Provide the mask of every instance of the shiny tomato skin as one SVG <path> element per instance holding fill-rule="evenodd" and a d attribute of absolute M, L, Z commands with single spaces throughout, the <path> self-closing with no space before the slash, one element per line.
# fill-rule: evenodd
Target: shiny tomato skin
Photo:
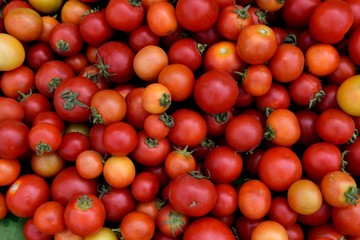
<path fill-rule="evenodd" d="M 292 27 L 296 27 L 301 28 L 308 26 L 309 22 L 310 22 L 310 18 L 315 9 L 317 5 L 321 3 L 321 0 L 311 0 L 307 1 L 295 0 L 287 0 L 283 6 L 281 12 L 282 17 L 285 23 L 290 26 Z"/>
<path fill-rule="evenodd" d="M 353 75 L 345 80 L 339 87 L 337 90 L 336 95 L 336 99 L 338 104 L 341 109 L 349 115 L 350 115 L 355 117 L 360 116 L 360 112 L 358 106 L 351 103 L 360 97 L 360 95 L 355 86 L 357 86 L 357 85 L 360 80 L 360 75 Z"/>
<path fill-rule="evenodd" d="M 360 213 L 359 202 L 357 201 L 356 205 L 352 205 L 352 204 L 342 208 L 333 208 L 332 211 L 332 219 L 334 227 L 340 232 L 345 235 L 355 236 L 359 236 L 360 232 L 359 228 L 356 227 L 360 220 Z M 349 224 L 349 220 L 352 223 L 354 224 Z"/>
<path fill-rule="evenodd" d="M 213 217 L 202 217 L 204 218 L 199 218 L 189 224 L 184 233 L 183 238 L 185 240 L 207 239 L 210 240 L 235 240 L 235 237 L 232 232 L 230 228 L 225 225 L 224 223 L 217 219 Z"/>
<path fill-rule="evenodd" d="M 0 140 L 1 138 L 0 145 L 0 157 L 7 159 L 15 159 L 22 155 L 22 154 L 26 152 L 29 147 L 27 143 L 27 136 L 29 132 L 29 129 L 23 122 L 14 120 L 5 120 L 0 122 Z"/>

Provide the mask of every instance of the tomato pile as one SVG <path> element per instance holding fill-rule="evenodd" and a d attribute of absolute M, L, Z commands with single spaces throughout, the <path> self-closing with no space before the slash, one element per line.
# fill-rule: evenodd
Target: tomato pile
<path fill-rule="evenodd" d="M 148 240 L 182 239 L 299 240 L 360 239 L 360 211 L 358 181 L 360 174 L 360 87 L 360 1 L 356 0 L 136 0 L 27 0 L 1 1 L 0 50 L 0 219 L 15 217 L 27 219 L 23 231 L 25 239 Z"/>

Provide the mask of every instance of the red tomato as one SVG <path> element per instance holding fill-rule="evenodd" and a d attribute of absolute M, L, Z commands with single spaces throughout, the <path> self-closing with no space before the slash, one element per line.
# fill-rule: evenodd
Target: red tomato
<path fill-rule="evenodd" d="M 189 223 L 189 217 L 176 210 L 171 204 L 167 204 L 160 209 L 156 220 L 156 224 L 160 232 L 164 234 L 165 236 L 170 237 L 176 237 L 181 235 L 186 229 Z"/>
<path fill-rule="evenodd" d="M 33 216 L 37 208 L 42 204 L 46 202 L 50 199 L 50 187 L 48 183 L 42 178 L 34 174 L 24 174 L 19 177 L 16 181 L 11 184 L 7 190 L 6 195 L 6 203 L 8 208 L 10 212 L 19 217 L 25 218 L 29 218 Z"/>
<path fill-rule="evenodd" d="M 277 222 L 287 229 L 288 228 L 295 224 L 297 220 L 298 213 L 293 210 L 290 206 L 286 197 L 278 196 L 277 197 L 273 197 L 271 201 L 271 205 L 268 213 L 267 216 L 269 219 Z"/>
<path fill-rule="evenodd" d="M 21 121 L 23 120 L 24 116 L 24 110 L 22 106 L 19 102 L 12 98 L 4 97 L 0 97 L 0 107 L 2 111 L 2 115 L 0 117 L 0 121 L 10 120 Z"/>
<path fill-rule="evenodd" d="M 256 98 L 255 99 L 255 104 L 257 108 L 263 111 L 265 111 L 266 116 L 267 115 L 273 110 L 279 109 L 281 108 L 288 109 L 290 105 L 291 99 L 289 91 L 285 86 L 273 81 L 271 85 L 270 90 L 265 94 Z"/>
<path fill-rule="evenodd" d="M 260 64 L 258 65 L 251 65 L 244 70 L 243 72 L 239 72 L 240 76 L 242 77 L 241 82 L 244 89 L 244 90 L 252 96 L 256 97 L 265 95 L 271 88 L 273 78 L 272 74 L 270 70 L 266 65 Z"/>
<path fill-rule="evenodd" d="M 2 159 L 4 158 L 0 159 L 0 186 L 7 186 L 14 182 L 19 176 L 20 174 L 21 166 L 19 160 L 15 159 Z"/>
<path fill-rule="evenodd" d="M 144 47 L 150 45 L 158 45 L 160 41 L 160 36 L 159 36 L 152 32 L 149 26 L 147 25 L 143 25 L 132 31 L 129 34 L 129 44 L 131 48 L 135 53 L 139 51 Z"/>
<path fill-rule="evenodd" d="M 174 123 L 172 117 L 165 112 L 161 114 L 151 114 L 145 118 L 144 125 L 144 131 L 146 134 L 148 136 L 155 139 L 161 139 L 166 137 L 169 132 L 170 128 L 172 127 Z"/>
<path fill-rule="evenodd" d="M 45 153 L 48 153 L 57 151 L 61 144 L 62 140 L 62 134 L 60 130 L 56 126 L 49 123 L 39 123 L 31 128 L 28 135 L 28 143 L 31 149 L 39 155 L 41 155 Z"/>
<path fill-rule="evenodd" d="M 320 225 L 310 228 L 306 235 L 306 239 L 313 240 L 323 239 L 324 240 L 336 240 L 338 239 L 345 238 L 344 234 L 340 233 L 334 226 L 332 223 L 326 223 L 321 225 Z"/>
<path fill-rule="evenodd" d="M 21 96 L 19 93 L 19 91 L 23 93 L 27 93 L 31 91 L 32 90 L 34 86 L 34 82 L 35 72 L 30 68 L 25 65 L 21 65 L 21 66 L 9 71 L 5 71 L 1 76 L 0 86 L 3 93 L 6 97 L 17 99 Z"/>
<path fill-rule="evenodd" d="M 148 25 L 152 32 L 156 34 L 158 36 L 165 36 L 170 34 L 174 32 L 178 29 L 178 21 L 176 17 L 176 11 L 174 5 L 173 6 L 170 2 L 164 1 L 160 1 L 153 4 L 151 4 L 146 13 L 146 18 Z"/>
<path fill-rule="evenodd" d="M 14 120 L 5 120 L 0 122 L 0 157 L 7 159 L 16 159 L 26 152 L 28 149 L 27 136 L 29 132 L 29 128 L 23 122 Z"/>
<path fill-rule="evenodd" d="M 52 109 L 51 101 L 43 95 L 38 93 L 32 93 L 32 91 L 30 91 L 30 93 L 26 95 L 26 94 L 20 92 L 18 93 L 22 96 L 20 97 L 19 98 L 20 104 L 21 104 L 24 111 L 24 117 L 23 122 L 29 125 L 32 125 L 32 122 L 36 115 L 42 112 L 51 111 Z"/>
<path fill-rule="evenodd" d="M 360 236 L 360 232 L 359 228 L 356 227 L 360 220 L 360 212 L 359 203 L 357 200 L 355 204 L 352 204 L 345 207 L 336 208 L 336 207 L 332 209 L 332 221 L 335 228 L 341 233 L 345 235 L 356 236 Z M 348 224 L 351 222 L 353 224 Z"/>
<path fill-rule="evenodd" d="M 29 218 L 26 222 L 23 228 L 24 237 L 28 240 L 50 240 L 52 239 L 52 235 L 47 234 L 40 232 L 38 228 L 35 226 L 33 218 Z"/>
<path fill-rule="evenodd" d="M 42 155 L 38 155 L 35 153 L 32 154 L 30 162 L 31 166 L 31 169 L 38 175 L 44 178 L 48 178 L 55 177 L 65 166 L 65 160 L 60 157 L 57 152 L 53 152 L 51 153 L 46 153 Z"/>
<path fill-rule="evenodd" d="M 48 44 L 42 43 L 35 43 L 37 44 L 32 44 L 27 51 L 26 56 L 26 62 L 28 66 L 32 69 L 36 71 L 37 70 L 45 63 L 54 59 L 55 58 L 55 54 L 54 53 Z"/>
<path fill-rule="evenodd" d="M 155 226 L 156 228 L 155 220 L 151 218 L 148 214 L 138 211 L 134 211 L 129 213 L 123 218 L 123 219 L 120 224 L 120 229 L 122 236 L 124 239 L 133 240 L 141 239 L 148 240 L 152 239 L 153 236 L 155 232 Z"/>
<path fill-rule="evenodd" d="M 309 72 L 317 76 L 324 76 L 330 74 L 335 71 L 338 67 L 340 63 L 340 56 L 336 48 L 332 45 L 324 43 L 317 43 L 310 46 L 307 50 L 305 54 L 305 63 L 309 70 Z M 333 0 L 336 1 L 338 0 Z"/>
<path fill-rule="evenodd" d="M 109 184 L 111 187 L 120 188 L 126 187 L 130 185 L 133 181 L 136 175 L 136 169 L 134 163 L 129 157 L 125 156 L 117 156 L 113 155 L 105 161 L 104 167 L 103 170 L 103 176 L 107 184 Z"/>
<path fill-rule="evenodd" d="M 155 174 L 151 172 L 147 172 L 145 171 L 137 174 L 131 184 L 131 192 L 134 197 L 137 201 L 144 202 L 149 202 L 155 199 L 160 189 L 160 185 L 159 180 Z"/>
<path fill-rule="evenodd" d="M 311 16 L 317 6 L 317 5 L 321 3 L 321 0 L 309 0 L 305 1 L 299 0 L 286 0 L 281 10 L 281 14 L 284 21 L 288 26 L 293 27 L 302 28 L 307 27 L 310 21 Z"/>
<path fill-rule="evenodd" d="M 77 158 L 79 154 L 86 150 L 90 149 L 90 142 L 87 136 L 79 132 L 68 132 L 64 134 L 63 133 L 61 144 L 59 147 L 57 151 L 60 156 L 61 157 L 65 160 L 70 161 L 76 161 Z"/>
<path fill-rule="evenodd" d="M 66 228 L 64 220 L 64 215 L 65 207 L 60 204 L 59 202 L 53 201 L 49 201 L 40 205 L 36 210 L 33 217 L 34 224 L 39 231 L 44 233 L 47 234 L 52 235 L 65 229 Z"/>
<path fill-rule="evenodd" d="M 299 110 L 295 112 L 295 114 L 298 119 L 300 127 L 301 132 L 300 137 L 297 143 L 304 146 L 308 146 L 319 141 L 320 139 L 317 133 L 316 129 L 316 125 L 318 117 L 317 113 L 313 111 L 308 109 L 303 109 L 305 110 Z"/>
<path fill-rule="evenodd" d="M 360 48 L 357 44 L 360 38 L 360 27 L 358 27 L 354 29 L 350 34 L 347 46 L 347 49 L 348 55 L 353 62 L 357 65 L 360 65 L 360 59 L 359 61 L 360 52 Z"/>
<path fill-rule="evenodd" d="M 214 187 L 216 187 L 217 193 L 217 200 L 215 205 L 211 212 L 212 215 L 218 217 L 224 217 L 231 216 L 237 210 L 238 206 L 238 195 L 236 190 L 232 185 L 228 184 L 218 184 Z"/>
<path fill-rule="evenodd" d="M 297 222 L 304 225 L 311 226 L 319 226 L 326 223 L 330 220 L 331 216 L 331 212 L 332 208 L 326 201 L 322 201 L 322 204 L 319 210 L 312 214 L 302 215 L 304 214 L 298 214 L 297 218 Z"/>
<path fill-rule="evenodd" d="M 183 174 L 172 179 L 169 188 L 169 199 L 170 203 L 174 206 L 174 208 L 186 215 L 193 217 L 199 217 L 204 216 L 212 210 L 216 203 L 217 197 L 217 192 L 215 187 L 213 183 L 208 179 L 198 173 L 194 172 Z"/>
<path fill-rule="evenodd" d="M 92 194 L 78 194 L 71 198 L 71 199 L 65 208 L 64 214 L 64 218 L 66 226 L 70 231 L 77 235 L 84 237 L 89 235 L 98 231 L 103 227 L 105 220 L 105 209 L 100 199 Z"/>

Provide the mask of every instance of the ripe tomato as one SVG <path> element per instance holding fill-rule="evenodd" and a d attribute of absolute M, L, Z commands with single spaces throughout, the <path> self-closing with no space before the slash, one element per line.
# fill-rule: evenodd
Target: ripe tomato
<path fill-rule="evenodd" d="M 360 220 L 360 214 L 359 201 L 355 201 L 357 203 L 343 207 L 338 208 L 336 207 L 332 209 L 332 221 L 335 228 L 340 232 L 345 235 L 356 236 L 360 236 L 360 232 L 359 228 L 355 227 L 359 222 Z M 348 224 L 351 222 L 353 224 Z"/>
<path fill-rule="evenodd" d="M 329 240 L 329 239 L 334 240 L 345 238 L 344 234 L 340 233 L 334 226 L 332 223 L 327 223 L 323 224 L 310 228 L 306 235 L 306 239 L 312 240 L 316 240 L 320 239 Z"/>
<path fill-rule="evenodd" d="M 165 113 L 159 114 L 151 114 L 145 118 L 144 125 L 144 129 L 143 129 L 147 136 L 148 136 L 155 139 L 160 139 L 165 138 L 168 134 L 170 129 L 173 125 L 174 123 L 172 117 L 164 112 Z"/>
<path fill-rule="evenodd" d="M 19 92 L 20 95 L 19 100 L 22 107 L 24 111 L 24 117 L 23 122 L 29 125 L 32 125 L 32 122 L 36 115 L 42 112 L 52 111 L 52 105 L 50 100 L 41 94 L 37 93 L 32 93 L 31 89 L 29 94 L 25 94 L 21 92 Z"/>
<path fill-rule="evenodd" d="M 19 177 L 16 181 L 11 184 L 7 190 L 6 195 L 6 203 L 9 210 L 11 212 L 18 217 L 29 218 L 33 216 L 37 208 L 42 204 L 46 202 L 50 199 L 50 187 L 48 183 L 42 178 L 34 174 L 24 174 Z"/>
<path fill-rule="evenodd" d="M 104 240 L 102 239 L 111 240 L 118 240 L 118 238 L 115 232 L 111 229 L 107 227 L 102 227 L 100 230 L 93 234 L 88 235 L 83 239 L 86 240 Z"/>
<path fill-rule="evenodd" d="M 13 36 L 9 34 L 5 33 L 0 33 L 0 53 L 2 57 L 0 63 L 0 70 L 3 71 L 9 71 L 17 68 L 21 66 L 25 60 L 25 50 L 23 46 L 19 40 Z"/>
<path fill-rule="evenodd" d="M 263 10 L 271 12 L 275 12 L 282 8 L 286 1 L 270 0 L 256 0 L 256 5 Z"/>
<path fill-rule="evenodd" d="M 307 27 L 309 24 L 311 16 L 317 6 L 317 5 L 321 3 L 321 0 L 310 0 L 306 1 L 296 0 L 286 0 L 281 10 L 281 15 L 284 21 L 288 26 L 302 28 Z"/>
<path fill-rule="evenodd" d="M 196 81 L 194 87 L 193 93 L 196 104 L 204 111 L 208 113 L 215 114 L 222 113 L 227 111 L 231 109 L 234 105 L 238 96 L 239 92 L 237 84 L 232 76 L 228 73 L 224 71 L 220 70 L 211 70 L 202 74 Z"/>
<path fill-rule="evenodd" d="M 142 97 L 142 107 L 147 111 L 152 114 L 159 114 L 163 113 L 170 107 L 171 103 L 171 95 L 170 91 L 166 86 L 159 83 L 152 83 L 148 85 L 144 88 L 144 89 Z"/>
<path fill-rule="evenodd" d="M 147 10 L 146 14 L 146 18 L 148 25 L 152 32 L 156 34 L 158 36 L 165 36 L 170 34 L 174 32 L 178 29 L 178 21 L 176 17 L 176 13 L 175 8 L 170 2 L 164 1 L 160 1 L 153 4 L 151 4 Z"/>
<path fill-rule="evenodd" d="M 138 87 L 134 89 L 133 89 L 126 95 L 125 99 L 127 106 L 127 112 L 125 117 L 125 121 L 130 124 L 136 129 L 143 129 L 145 119 L 150 113 L 145 110 L 142 106 L 142 97 L 144 89 L 144 87 Z"/>
<path fill-rule="evenodd" d="M 323 43 L 329 44 L 333 44 L 339 42 L 345 35 L 348 31 L 352 25 L 354 15 L 351 8 L 346 1 L 334 0 L 323 2 L 317 5 L 310 19 L 309 25 L 309 29 L 314 38 Z"/>
<path fill-rule="evenodd" d="M 20 41 L 24 42 L 28 42 L 36 40 L 40 37 L 43 27 L 42 17 L 38 12 L 31 8 L 26 8 L 28 7 L 22 8 L 21 7 L 12 10 L 8 13 L 4 19 L 4 24 L 6 32 L 16 38 Z"/>
<path fill-rule="evenodd" d="M 354 178 L 347 173 L 339 170 L 333 171 L 328 173 L 321 179 L 320 186 L 324 199 L 328 204 L 332 206 L 337 208 L 341 207 L 345 207 L 351 204 L 356 205 L 358 197 L 357 189 L 357 185 Z"/>
<path fill-rule="evenodd" d="M 105 12 L 106 20 L 113 28 L 117 30 L 126 32 L 130 32 L 138 28 L 142 23 L 145 16 L 145 12 L 143 7 L 140 1 L 115 0 L 114 0 L 112 0 L 106 5 Z M 123 16 L 120 19 L 119 16 Z"/>
<path fill-rule="evenodd" d="M 58 24 L 60 23 L 59 20 L 52 16 L 44 15 L 46 16 L 42 16 L 43 28 L 42 32 L 38 39 L 39 42 L 48 44 L 49 42 L 49 38 L 51 30 Z"/>
<path fill-rule="evenodd" d="M 269 69 L 274 79 L 280 82 L 290 82 L 298 78 L 303 71 L 304 67 L 304 54 L 298 46 L 291 44 L 280 44 L 274 54 L 269 61 Z M 286 69 L 282 67 L 287 66 Z"/>
<path fill-rule="evenodd" d="M 35 71 L 37 71 L 40 67 L 42 65 L 47 62 L 52 60 L 55 58 L 54 53 L 48 44 L 42 43 L 37 43 L 30 46 L 26 53 L 26 62 L 29 67 Z"/>
<path fill-rule="evenodd" d="M 289 148 L 285 147 L 274 147 L 267 150 L 263 153 L 261 158 L 258 164 L 258 169 L 260 180 L 268 186 L 270 190 L 277 191 L 283 191 L 287 190 L 290 185 L 294 182 L 300 179 L 302 175 L 302 167 L 301 162 L 299 158 L 294 151 Z"/>
<path fill-rule="evenodd" d="M 217 192 L 215 187 L 213 183 L 208 179 L 197 172 L 191 172 L 178 176 L 171 180 L 169 188 L 169 201 L 174 207 L 177 210 L 188 216 L 195 217 L 199 217 L 204 216 L 210 212 L 216 204 L 217 196 Z"/>
<path fill-rule="evenodd" d="M 176 16 L 180 25 L 187 30 L 195 32 L 204 31 L 210 28 L 215 24 L 218 17 L 219 11 L 219 6 L 216 0 L 209 0 L 211 1 L 205 0 L 198 1 L 184 0 L 179 0 L 176 5 Z"/>
<path fill-rule="evenodd" d="M 272 110 L 281 109 L 279 108 L 287 109 L 289 108 L 291 100 L 290 94 L 288 88 L 287 88 L 283 85 L 274 81 L 273 81 L 271 85 L 270 90 L 265 94 L 261 96 L 255 98 L 255 104 L 257 108 L 265 112 L 265 115 L 269 115 Z"/>
<path fill-rule="evenodd" d="M 129 157 L 125 156 L 112 156 L 106 160 L 104 166 L 103 171 L 103 175 L 105 179 L 105 180 L 111 187 L 118 188 L 122 188 L 130 185 L 133 181 L 135 177 L 136 173 L 136 171 L 135 166 L 133 162 Z"/>
<path fill-rule="evenodd" d="M 307 50 L 305 54 L 305 63 L 309 70 L 309 72 L 317 76 L 324 76 L 330 74 L 335 71 L 338 67 L 340 63 L 340 57 L 339 53 L 334 46 L 324 43 L 317 43 L 310 46 Z"/>
<path fill-rule="evenodd" d="M 220 10 L 218 18 L 216 24 L 217 29 L 222 36 L 228 40 L 232 41 L 236 41 L 241 31 L 247 26 L 253 24 L 253 19 L 248 10 L 250 6 L 246 7 L 236 4 L 230 4 Z"/>
<path fill-rule="evenodd" d="M 21 166 L 19 160 L 15 159 L 5 159 L 1 158 L 0 161 L 0 186 L 7 186 L 14 182 L 19 176 L 20 174 Z"/>
<path fill-rule="evenodd" d="M 91 10 L 91 6 L 87 3 L 80 1 L 65 1 L 61 9 L 60 14 L 61 22 L 72 23 L 77 25 L 79 24 L 81 20 L 81 16 L 86 13 L 86 12 Z"/>
<path fill-rule="evenodd" d="M 176 149 L 169 152 L 165 159 L 164 165 L 166 173 L 170 178 L 175 178 L 175 177 L 186 173 L 192 171 L 196 170 L 196 162 L 194 157 L 192 154 L 192 152 L 188 151 L 188 147 L 183 148 L 185 149 Z"/>
<path fill-rule="evenodd" d="M 289 205 L 295 212 L 306 215 L 313 214 L 321 208 L 323 199 L 321 191 L 317 184 L 310 180 L 306 179 L 301 179 L 292 183 L 289 188 L 287 192 L 287 197 Z"/>
<path fill-rule="evenodd" d="M 29 4 L 37 11 L 43 14 L 47 14 L 50 15 L 56 13 L 61 7 L 63 3 L 63 0 L 53 0 L 49 1 L 37 0 L 29 0 Z"/>
<path fill-rule="evenodd" d="M 271 58 L 275 53 L 277 49 L 278 45 L 277 39 L 274 31 L 269 27 L 263 24 L 252 24 L 243 29 L 244 30 L 240 33 L 236 43 L 237 43 L 237 51 L 241 59 L 247 63 L 252 64 L 262 64 Z"/>
<path fill-rule="evenodd" d="M 301 132 L 299 123 L 297 118 L 295 114 L 291 111 L 287 109 L 277 109 L 270 113 L 270 114 L 266 120 L 265 138 L 275 144 L 279 146 L 289 147 L 295 144 L 299 140 Z"/>
<path fill-rule="evenodd" d="M 38 228 L 35 226 L 33 218 L 29 218 L 25 223 L 23 229 L 23 233 L 25 238 L 29 240 L 50 240 L 52 239 L 52 235 L 47 234 L 40 232 Z"/>
<path fill-rule="evenodd" d="M 354 137 L 353 135 L 355 131 L 355 123 L 352 117 L 345 113 L 339 109 L 329 109 L 322 112 L 319 116 L 316 128 L 319 136 L 323 140 L 336 145 L 340 145 L 344 144 L 349 141 Z M 342 135 L 338 135 L 339 131 L 341 131 Z"/>
<path fill-rule="evenodd" d="M 27 137 L 29 132 L 29 128 L 24 123 L 20 121 L 10 120 L 5 120 L 0 122 L 0 157 L 6 159 L 16 159 L 26 152 L 29 147 L 27 141 Z"/>
<path fill-rule="evenodd" d="M 183 235 L 183 240 L 194 240 L 198 239 L 217 240 L 235 240 L 235 236 L 233 234 L 231 230 L 228 226 L 218 219 L 213 217 L 202 217 L 196 219 L 188 225 Z"/>
<path fill-rule="evenodd" d="M 176 237 L 181 235 L 186 229 L 189 223 L 189 217 L 176 210 L 171 204 L 168 204 L 160 208 L 158 215 L 156 219 L 156 224 L 158 228 L 161 233 L 168 237 Z"/>
<path fill-rule="evenodd" d="M 270 70 L 266 65 L 260 64 L 258 65 L 251 65 L 246 68 L 243 72 L 239 72 L 242 78 L 241 80 L 242 86 L 246 92 L 252 96 L 256 97 L 265 95 L 270 89 L 271 88 L 273 76 Z"/>
<path fill-rule="evenodd" d="M 360 140 L 358 137 L 354 142 L 346 145 L 342 148 L 342 151 L 345 151 L 344 159 L 342 159 L 346 162 L 345 169 L 350 174 L 355 177 L 356 177 L 360 176 L 360 168 L 359 162 L 360 160 L 359 155 L 360 157 L 359 153 L 360 147 L 359 149 Z"/>
<path fill-rule="evenodd" d="M 65 208 L 64 215 L 64 219 L 66 226 L 69 230 L 75 234 L 80 236 L 85 237 L 98 231 L 103 227 L 105 220 L 105 209 L 100 199 L 92 194 L 78 194 L 71 199 Z"/>
<path fill-rule="evenodd" d="M 77 156 L 76 160 L 76 168 L 79 174 L 83 177 L 89 179 L 93 179 L 101 175 L 103 170 L 103 164 L 101 155 L 97 152 L 93 150 L 88 149 L 83 151 Z"/>
<path fill-rule="evenodd" d="M 356 75 L 356 71 L 354 62 L 351 60 L 349 56 L 342 54 L 340 56 L 340 62 L 338 67 L 335 71 L 330 74 L 326 76 L 326 78 L 329 82 L 333 84 L 340 85 L 347 79 L 355 75 Z"/>
<path fill-rule="evenodd" d="M 327 202 L 323 200 L 320 209 L 314 213 L 308 215 L 298 214 L 297 218 L 297 222 L 304 225 L 311 226 L 319 226 L 326 223 L 330 220 L 331 216 L 331 212 L 332 208 Z"/>
<path fill-rule="evenodd" d="M 129 34 L 129 44 L 131 48 L 134 52 L 138 52 L 140 50 L 144 47 L 150 45 L 158 45 L 160 41 L 160 36 L 157 35 L 153 32 L 151 30 L 148 25 L 144 24 L 146 25 L 142 25 L 130 33 Z M 144 5 L 143 1 L 142 4 Z"/>
<path fill-rule="evenodd" d="M 279 223 L 284 227 L 287 229 L 296 223 L 298 215 L 298 213 L 293 210 L 290 206 L 287 198 L 282 196 L 274 196 L 271 201 L 271 205 L 268 213 L 267 216 L 269 220 L 275 221 Z"/>
<path fill-rule="evenodd" d="M 259 121 L 254 117 L 247 114 L 240 114 L 233 117 L 227 124 L 225 131 L 225 137 L 228 144 L 237 151 L 244 152 L 248 152 L 256 148 L 261 142 L 263 138 L 264 131 L 263 130 L 263 126 L 260 121 Z"/>
<path fill-rule="evenodd" d="M 12 98 L 4 97 L 0 97 L 0 108 L 2 109 L 2 113 L 3 113 L 0 117 L 0 121 L 9 120 L 22 121 L 24 117 L 24 110 L 22 106 L 19 102 Z"/>
<path fill-rule="evenodd" d="M 269 188 L 262 182 L 254 179 L 255 180 L 249 180 L 242 184 L 238 191 L 238 206 L 242 214 L 246 217 L 253 220 L 261 219 L 267 215 L 270 209 L 271 205 L 271 193 Z M 256 204 L 256 209 L 250 207 L 252 204 Z"/>
<path fill-rule="evenodd" d="M 155 226 L 156 228 L 155 220 L 145 213 L 138 211 L 134 211 L 129 213 L 123 218 L 123 219 L 120 224 L 120 228 L 121 234 L 124 239 L 133 240 L 141 239 L 146 240 L 151 240 L 155 232 Z"/>
<path fill-rule="evenodd" d="M 63 169 L 64 169 L 66 163 L 64 159 L 61 158 L 57 152 L 54 152 L 50 153 L 44 153 L 43 155 L 39 155 L 35 153 L 33 153 L 30 160 L 31 168 L 36 174 L 44 178 L 49 178 L 54 177 Z"/>
<path fill-rule="evenodd" d="M 39 123 L 31 128 L 28 135 L 28 143 L 31 149 L 39 155 L 43 155 L 46 151 L 48 153 L 58 151 L 56 150 L 60 147 L 62 140 L 62 134 L 60 130 L 56 126 L 49 123 Z"/>
<path fill-rule="evenodd" d="M 353 62 L 357 65 L 359 65 L 360 63 L 360 61 L 358 60 L 360 53 L 360 48 L 357 44 L 360 38 L 360 27 L 357 27 L 351 32 L 349 38 L 347 48 L 348 55 Z"/>
<path fill-rule="evenodd" d="M 260 240 L 268 238 L 269 239 L 285 240 L 288 239 L 288 236 L 285 228 L 280 224 L 274 221 L 268 220 L 266 220 L 261 222 L 256 226 L 255 226 L 252 232 L 251 237 L 252 240 Z"/>
<path fill-rule="evenodd" d="M 34 224 L 39 231 L 44 233 L 47 234 L 52 235 L 65 229 L 66 228 L 64 219 L 64 215 L 65 207 L 58 202 L 54 201 L 49 201 L 40 205 L 36 210 L 33 217 Z"/>
<path fill-rule="evenodd" d="M 181 108 L 174 111 L 171 115 L 174 120 L 174 126 L 170 130 L 167 137 L 170 142 L 177 147 L 184 147 L 187 145 L 191 147 L 195 146 L 201 143 L 201 141 L 205 138 L 207 130 L 206 122 L 200 114 L 194 110 L 186 108 Z"/>
<path fill-rule="evenodd" d="M 230 184 L 218 184 L 214 187 L 216 187 L 217 193 L 217 199 L 216 203 L 214 207 L 211 211 L 211 215 L 218 217 L 225 217 L 230 216 L 235 213 L 235 212 L 238 208 L 238 197 L 237 190 Z"/>
<path fill-rule="evenodd" d="M 135 199 L 140 202 L 149 202 L 155 199 L 156 195 L 157 196 L 160 189 L 160 185 L 158 177 L 153 173 L 151 172 L 144 171 L 139 173 L 138 173 L 131 184 L 131 192 Z"/>
<path fill-rule="evenodd" d="M 353 102 L 360 98 L 360 93 L 355 86 L 360 82 L 360 75 L 355 75 L 351 77 L 350 77 L 343 82 L 338 89 L 336 96 L 337 101 L 341 109 L 348 114 L 352 116 L 360 116 L 360 108 L 355 104 L 353 104 Z"/>

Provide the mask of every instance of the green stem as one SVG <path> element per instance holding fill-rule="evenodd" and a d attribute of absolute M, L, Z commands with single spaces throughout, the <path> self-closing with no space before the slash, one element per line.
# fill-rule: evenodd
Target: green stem
<path fill-rule="evenodd" d="M 73 93 L 71 90 L 67 89 L 68 90 L 64 90 L 61 94 L 61 96 L 65 101 L 63 105 L 64 107 L 64 109 L 69 110 L 73 109 L 76 105 L 81 107 L 88 108 L 89 108 L 87 105 L 79 101 L 77 98 L 79 94 L 78 92 Z"/>

